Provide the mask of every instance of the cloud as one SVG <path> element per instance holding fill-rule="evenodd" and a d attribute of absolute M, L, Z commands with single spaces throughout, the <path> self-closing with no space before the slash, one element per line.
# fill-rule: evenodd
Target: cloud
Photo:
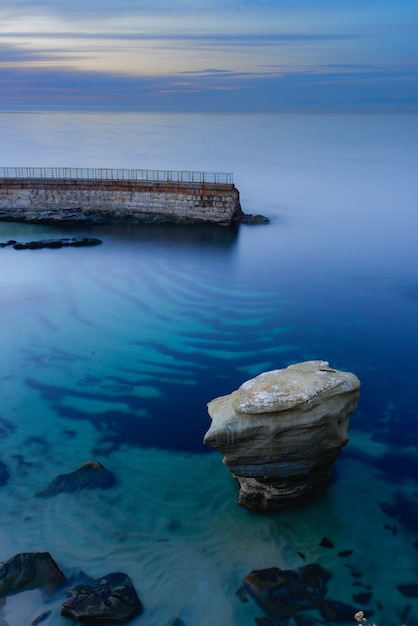
<path fill-rule="evenodd" d="M 415 71 L 386 73 L 372 71 L 365 75 L 363 71 L 327 71 L 323 69 L 322 73 L 306 72 L 279 74 L 247 74 L 213 71 L 210 67 L 198 74 L 141 77 L 57 69 L 19 67 L 15 68 L 0 68 L 0 82 L 9 87 L 0 92 L 0 108 L 4 110 L 20 109 L 33 110 L 92 110 L 115 111 L 255 112 L 264 113 L 287 111 L 397 111 L 410 112 L 418 107 L 418 86 L 411 80 Z"/>
<path fill-rule="evenodd" d="M 125 110 L 203 110 L 276 111 L 302 108 L 363 106 L 390 107 L 414 102 L 417 81 L 416 44 L 417 25 L 416 0 L 404 0 L 396 4 L 391 0 L 353 0 L 349 3 L 337 3 L 333 0 L 208 0 L 71 0 L 3 0 L 0 9 L 0 32 L 3 38 L 0 48 L 0 66 L 3 88 L 0 92 L 0 106 L 29 107 L 68 107 Z"/>

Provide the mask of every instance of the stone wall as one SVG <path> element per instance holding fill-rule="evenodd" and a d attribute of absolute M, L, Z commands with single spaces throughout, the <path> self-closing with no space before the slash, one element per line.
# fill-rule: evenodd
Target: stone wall
<path fill-rule="evenodd" d="M 54 179 L 1 179 L 0 184 L 0 220 L 40 222 L 142 222 L 204 222 L 228 225 L 240 220 L 242 215 L 238 191 L 233 184 L 203 183 L 189 183 L 93 180 L 79 179 L 58 180 Z"/>

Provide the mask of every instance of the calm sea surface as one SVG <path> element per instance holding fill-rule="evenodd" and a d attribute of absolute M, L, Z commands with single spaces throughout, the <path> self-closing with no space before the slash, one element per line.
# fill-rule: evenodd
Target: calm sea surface
<path fill-rule="evenodd" d="M 245 213 L 262 213 L 272 220 L 267 226 L 242 226 L 237 230 L 198 226 L 124 226 L 58 227 L 0 223 L 0 241 L 88 234 L 103 239 L 101 247 L 26 251 L 0 248 L 1 405 L 0 418 L 0 561 L 24 551 L 49 551 L 71 581 L 82 571 L 94 577 L 124 570 L 131 578 L 144 605 L 144 614 L 131 623 L 146 626 L 170 626 L 177 617 L 187 626 L 250 626 L 264 612 L 251 601 L 244 603 L 234 594 L 249 570 L 274 566 L 290 568 L 317 561 L 332 573 L 328 595 L 363 610 L 379 624 L 418 624 L 418 599 L 404 596 L 397 586 L 418 583 L 418 210 L 418 116 L 262 116 L 31 114 L 0 114 L 0 166 L 43 166 L 184 169 L 233 172 Z M 255 515 L 237 506 L 237 488 L 218 453 L 201 444 L 209 424 L 206 403 L 261 372 L 309 359 L 325 359 L 335 368 L 354 372 L 361 379 L 361 401 L 351 420 L 350 441 L 335 464 L 334 482 L 322 497 L 298 509 L 275 515 Z M 34 498 L 58 474 L 71 472 L 90 459 L 100 460 L 118 479 L 112 490 Z M 60 616 L 61 597 L 46 603 L 36 589 L 7 599 L 0 611 L 0 622 L 12 626 L 27 624 L 46 609 L 52 612 L 45 624 L 64 625 L 72 621 Z M 367 604 L 361 604 L 356 595 L 367 590 L 373 595 Z M 324 535 L 334 543 L 334 549 L 319 546 Z"/>

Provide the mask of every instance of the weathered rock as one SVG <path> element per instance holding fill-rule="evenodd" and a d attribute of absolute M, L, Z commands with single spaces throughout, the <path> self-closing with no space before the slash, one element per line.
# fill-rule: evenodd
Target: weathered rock
<path fill-rule="evenodd" d="M 262 570 L 256 570 L 251 572 L 242 579 L 243 584 L 259 605 L 270 617 L 281 619 L 287 619 L 298 611 L 316 608 L 326 594 L 326 584 L 330 576 L 328 572 L 318 564 L 310 564 L 295 570 L 285 570 L 275 567 Z"/>
<path fill-rule="evenodd" d="M 0 597 L 4 597 L 16 594 L 25 591 L 37 588 L 41 589 L 45 595 L 50 596 L 60 587 L 65 584 L 66 578 L 53 559 L 49 552 L 32 553 L 19 553 L 0 564 Z"/>
<path fill-rule="evenodd" d="M 323 492 L 331 480 L 332 464 L 348 440 L 349 417 L 358 404 L 360 382 L 354 374 L 339 371 L 331 368 L 327 362 L 318 360 L 301 363 L 277 370 L 264 373 L 244 383 L 240 388 L 229 395 L 217 398 L 207 404 L 212 423 L 203 441 L 225 454 L 224 462 L 240 484 L 239 503 L 254 511 L 267 511 L 283 509 Z"/>
<path fill-rule="evenodd" d="M 67 474 L 58 475 L 50 484 L 47 488 L 35 494 L 38 497 L 50 497 L 60 493 L 68 493 L 75 492 L 87 489 L 93 489 L 97 488 L 106 489 L 111 487 L 115 483 L 115 479 L 112 473 L 108 470 L 98 461 L 91 460 L 85 463 L 75 471 Z"/>
<path fill-rule="evenodd" d="M 72 597 L 63 603 L 61 614 L 83 622 L 94 623 L 125 623 L 142 612 L 142 605 L 139 599 L 130 579 L 126 574 L 117 572 L 109 574 L 83 585 L 78 585 L 68 590 L 68 594 Z"/>

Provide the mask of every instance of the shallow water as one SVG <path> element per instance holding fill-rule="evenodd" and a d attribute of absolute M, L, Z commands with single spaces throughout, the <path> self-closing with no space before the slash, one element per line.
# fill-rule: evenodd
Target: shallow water
<path fill-rule="evenodd" d="M 331 571 L 330 595 L 362 609 L 380 624 L 416 623 L 418 600 L 403 597 L 396 585 L 417 582 L 418 534 L 417 328 L 418 296 L 416 185 L 418 117 L 128 115 L 0 114 L 1 166 L 137 167 L 233 171 L 245 213 L 263 213 L 271 219 L 269 226 L 241 226 L 237 231 L 217 227 L 145 226 L 102 226 L 71 228 L 0 223 L 0 241 L 89 234 L 103 239 L 101 247 L 28 250 L 0 249 L 1 326 L 2 330 L 0 457 L 10 475 L 1 489 L 0 560 L 22 551 L 49 550 L 69 578 L 81 570 L 93 576 L 124 570 L 132 579 L 146 610 L 133 624 L 168 626 L 178 616 L 188 625 L 250 625 L 262 612 L 252 601 L 243 604 L 234 593 L 249 570 L 273 566 L 292 568 L 314 560 Z M 350 441 L 335 464 L 335 480 L 324 496 L 295 510 L 275 515 L 255 515 L 237 506 L 237 489 L 218 453 L 201 444 L 210 423 L 205 404 L 263 371 L 318 357 L 329 361 L 333 367 L 354 372 L 362 382 L 360 405 L 351 419 Z M 94 457 L 114 473 L 118 482 L 112 489 L 44 499 L 33 497 L 58 474 L 69 472 Z M 59 613 L 61 598 L 46 604 L 37 590 L 8 598 L 1 615 L 9 626 L 28 623 L 47 608 L 53 612 L 45 624 L 69 624 Z M 374 596 L 367 606 L 356 606 L 353 595 L 371 585 Z M 324 535 L 334 541 L 334 550 L 319 545 Z M 349 557 L 337 556 L 342 550 L 354 550 Z"/>

